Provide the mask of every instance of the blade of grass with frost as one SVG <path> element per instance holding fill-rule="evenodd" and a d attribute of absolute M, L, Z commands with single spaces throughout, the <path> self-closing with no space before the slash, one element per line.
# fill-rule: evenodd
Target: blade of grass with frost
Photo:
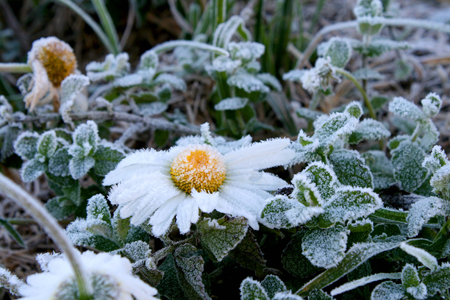
<path fill-rule="evenodd" d="M 227 57 L 229 57 L 229 52 L 221 48 L 209 45 L 208 44 L 199 42 L 183 40 L 179 40 L 175 41 L 169 41 L 158 45 L 152 48 L 151 50 L 158 54 L 168 51 L 169 51 L 177 47 L 189 47 L 201 50 L 209 51 L 219 55 L 223 55 Z"/>
<path fill-rule="evenodd" d="M 114 50 L 118 53 L 121 51 L 117 32 L 113 22 L 103 0 L 93 0 L 91 1 L 95 8 L 98 16 L 101 22 L 102 26 L 108 37 L 111 43 L 114 47 Z"/>
<path fill-rule="evenodd" d="M 70 0 L 53 0 L 67 6 L 80 16 L 93 30 L 97 35 L 108 50 L 111 54 L 117 55 L 119 52 L 111 42 L 105 33 L 99 25 L 85 12 L 78 6 Z"/>
<path fill-rule="evenodd" d="M 380 273 L 365 277 L 349 282 L 340 286 L 340 287 L 333 289 L 330 293 L 331 296 L 335 296 L 346 292 L 373 282 L 388 279 L 401 279 L 401 274 L 400 272 L 398 273 Z"/>
<path fill-rule="evenodd" d="M 58 246 L 64 253 L 70 262 L 74 272 L 78 286 L 80 298 L 80 300 L 89 300 L 92 293 L 90 284 L 82 267 L 79 255 L 78 254 L 62 228 L 58 224 L 55 218 L 34 198 L 19 186 L 2 174 L 0 174 L 0 189 L 1 193 L 17 202 L 28 211 L 47 232 Z"/>

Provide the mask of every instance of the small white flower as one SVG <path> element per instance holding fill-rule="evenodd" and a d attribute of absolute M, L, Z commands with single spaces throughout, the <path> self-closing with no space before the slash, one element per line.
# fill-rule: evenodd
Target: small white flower
<path fill-rule="evenodd" d="M 332 65 L 330 56 L 323 58 L 318 58 L 315 64 L 315 67 L 305 72 L 301 79 L 302 84 L 304 89 L 305 89 L 311 93 L 316 93 L 319 89 L 326 90 L 331 86 L 332 80 L 341 81 L 336 72 L 336 67 Z"/>
<path fill-rule="evenodd" d="M 31 92 L 26 95 L 24 99 L 27 108 L 31 111 L 38 105 L 43 105 L 52 101 L 56 111 L 59 107 L 59 91 L 62 81 L 68 76 L 75 73 L 77 69 L 77 61 L 72 49 L 68 44 L 54 37 L 42 38 L 33 42 L 32 48 L 28 53 L 28 65 L 32 68 L 33 74 L 33 86 Z"/>
<path fill-rule="evenodd" d="M 258 171 L 267 168 L 289 164 L 295 155 L 294 151 L 286 148 L 290 145 L 290 139 L 275 139 L 247 145 L 222 154 L 213 146 L 197 143 L 173 147 L 167 151 L 144 150 L 133 153 L 120 162 L 115 170 L 105 176 L 104 185 L 118 184 L 110 191 L 109 200 L 114 204 L 120 205 L 120 217 L 131 217 L 131 224 L 138 225 L 149 219 L 155 236 L 160 236 L 167 232 L 175 216 L 179 230 L 183 234 L 189 231 L 191 224 L 199 221 L 199 210 L 208 214 L 214 210 L 235 216 L 245 216 L 253 228 L 258 229 L 257 220 L 268 199 L 273 196 L 266 191 L 274 191 L 288 184 L 274 175 Z"/>
<path fill-rule="evenodd" d="M 311 93 L 314 93 L 319 90 L 320 86 L 320 78 L 315 68 L 312 69 L 307 71 L 306 71 L 301 78 L 302 85 L 304 89 Z"/>
<path fill-rule="evenodd" d="M 80 255 L 81 261 L 83 268 L 92 284 L 93 295 L 93 299 L 100 300 L 149 300 L 158 299 L 152 296 L 157 295 L 157 290 L 142 281 L 131 273 L 132 269 L 131 263 L 125 258 L 119 256 L 106 253 L 102 253 L 96 254 L 91 251 L 86 251 Z M 22 300 L 57 300 L 61 299 L 70 300 L 77 300 L 77 296 L 76 279 L 69 261 L 62 256 L 56 255 L 50 262 L 48 257 L 44 259 L 45 263 L 41 267 L 45 272 L 32 275 L 27 278 L 27 284 L 22 285 L 18 292 L 23 296 Z"/>

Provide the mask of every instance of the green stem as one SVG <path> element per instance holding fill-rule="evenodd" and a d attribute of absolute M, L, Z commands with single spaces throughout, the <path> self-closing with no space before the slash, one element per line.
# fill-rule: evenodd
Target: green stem
<path fill-rule="evenodd" d="M 80 16 L 93 30 L 95 32 L 109 52 L 115 55 L 119 53 L 118 49 L 112 44 L 108 37 L 99 25 L 86 13 L 78 6 L 76 4 L 69 0 L 53 0 L 67 6 Z"/>
<path fill-rule="evenodd" d="M 322 9 L 324 5 L 325 0 L 318 0 L 317 2 L 316 9 L 311 22 L 309 29 L 309 33 L 312 33 L 316 24 L 317 24 L 318 20 L 319 17 Z"/>
<path fill-rule="evenodd" d="M 216 26 L 217 26 L 222 23 L 225 22 L 226 16 L 226 11 L 227 1 L 225 0 L 217 0 L 217 14 L 216 19 L 217 17 Z"/>
<path fill-rule="evenodd" d="M 30 66 L 28 64 L 24 63 L 0 63 L 0 72 L 3 73 L 28 73 L 32 72 L 32 70 Z"/>
<path fill-rule="evenodd" d="M 412 135 L 413 135 L 412 139 L 410 140 L 413 142 L 417 141 L 416 140 L 419 136 L 422 130 L 422 127 L 420 123 L 417 123 L 416 127 Z"/>
<path fill-rule="evenodd" d="M 345 70 L 340 68 L 336 68 L 336 72 L 346 77 L 351 81 L 352 81 L 357 88 L 361 93 L 364 100 L 364 102 L 366 106 L 369 110 L 369 114 L 372 119 L 376 119 L 376 115 L 372 105 L 366 93 L 363 88 L 359 83 L 357 79 L 349 72 Z"/>
<path fill-rule="evenodd" d="M 120 52 L 120 46 L 117 32 L 111 17 L 107 9 L 103 0 L 92 0 L 92 2 L 96 10 L 98 16 L 102 25 L 103 29 L 106 33 L 109 39 L 111 44 L 114 48 L 115 54 L 121 53 Z"/>
<path fill-rule="evenodd" d="M 18 185 L 2 174 L 0 172 L 0 192 L 7 197 L 15 201 L 28 211 L 45 230 L 61 250 L 62 250 L 72 266 L 75 275 L 79 290 L 80 300 L 86 300 L 91 299 L 92 288 L 83 269 L 80 259 L 80 256 L 73 246 L 70 240 L 63 229 L 58 224 L 56 220 L 43 206 L 39 201 L 30 195 Z"/>
<path fill-rule="evenodd" d="M 171 50 L 177 47 L 190 47 L 198 49 L 212 52 L 216 54 L 223 55 L 228 57 L 229 56 L 229 52 L 221 48 L 217 47 L 204 43 L 192 41 L 182 40 L 178 40 L 176 41 L 171 41 L 165 42 L 154 47 L 151 50 L 158 54 Z"/>

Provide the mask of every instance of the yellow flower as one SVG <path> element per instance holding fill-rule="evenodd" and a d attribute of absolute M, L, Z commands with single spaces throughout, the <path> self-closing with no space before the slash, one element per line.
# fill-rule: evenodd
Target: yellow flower
<path fill-rule="evenodd" d="M 31 111 L 38 105 L 43 105 L 52 101 L 55 110 L 58 110 L 60 103 L 59 98 L 61 82 L 68 76 L 75 73 L 77 69 L 77 61 L 72 49 L 68 44 L 54 37 L 42 38 L 33 42 L 32 48 L 28 54 L 28 63 L 31 67 L 33 71 L 33 79 L 34 83 L 31 92 L 25 96 L 24 100 L 27 108 Z"/>

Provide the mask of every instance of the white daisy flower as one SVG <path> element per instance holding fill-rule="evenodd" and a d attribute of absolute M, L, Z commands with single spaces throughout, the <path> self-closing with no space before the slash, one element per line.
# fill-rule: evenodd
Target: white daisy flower
<path fill-rule="evenodd" d="M 131 217 L 131 224 L 138 225 L 149 219 L 154 236 L 160 236 L 167 232 L 175 216 L 179 230 L 183 234 L 188 232 L 192 223 L 199 221 L 199 210 L 208 214 L 214 210 L 234 216 L 242 216 L 247 218 L 251 227 L 258 229 L 258 219 L 267 199 L 273 196 L 268 192 L 289 185 L 275 175 L 259 171 L 268 168 L 289 164 L 295 156 L 295 152 L 287 148 L 290 144 L 290 139 L 275 139 L 252 144 L 238 143 L 233 145 L 243 145 L 232 150 L 200 143 L 186 144 L 187 141 L 199 141 L 199 138 L 189 138 L 167 151 L 157 151 L 153 149 L 138 151 L 128 156 L 118 164 L 115 170 L 106 175 L 103 185 L 115 185 L 108 196 L 112 204 L 120 205 L 120 217 Z M 207 141 L 212 138 L 205 136 Z"/>
<path fill-rule="evenodd" d="M 130 262 L 125 258 L 119 256 L 106 253 L 102 253 L 96 254 L 91 251 L 86 251 L 80 255 L 84 270 L 91 281 L 93 293 L 93 299 L 100 300 L 147 300 L 158 299 L 152 296 L 157 295 L 157 290 L 142 281 L 137 277 L 132 275 L 132 267 Z M 69 261 L 63 256 L 59 255 L 49 256 L 37 260 L 41 265 L 42 273 L 32 275 L 27 278 L 27 284 L 23 284 L 19 289 L 19 293 L 23 296 L 21 300 L 74 300 L 78 299 L 77 292 L 78 292 L 74 273 Z"/>
<path fill-rule="evenodd" d="M 33 42 L 32 48 L 28 53 L 28 65 L 32 68 L 33 74 L 33 85 L 31 91 L 25 96 L 24 100 L 27 108 L 31 111 L 38 105 L 44 105 L 52 101 L 56 111 L 59 107 L 59 91 L 62 81 L 71 74 L 75 74 L 77 67 L 77 61 L 72 49 L 68 44 L 54 37 L 42 38 Z"/>

